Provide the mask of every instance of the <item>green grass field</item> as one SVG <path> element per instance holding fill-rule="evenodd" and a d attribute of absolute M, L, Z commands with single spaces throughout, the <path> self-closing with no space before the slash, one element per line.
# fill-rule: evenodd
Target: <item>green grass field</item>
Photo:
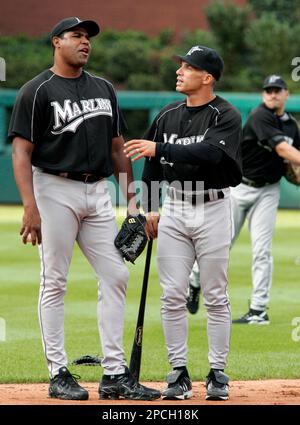
<path fill-rule="evenodd" d="M 269 314 L 271 321 L 269 326 L 250 326 L 236 325 L 232 327 L 231 349 L 227 371 L 232 379 L 300 378 L 300 343 L 292 340 L 292 319 L 300 315 L 300 211 L 279 211 L 273 244 L 274 266 L 274 275 Z M 19 232 L 22 211 L 21 207 L 10 207 L 0 206 L 0 256 L 1 260 L 0 275 L 0 317 L 6 321 L 6 342 L 0 342 L 0 383 L 29 382 L 44 382 L 49 380 L 41 344 L 37 312 L 37 306 L 39 282 L 39 262 L 37 248 L 30 246 L 26 246 L 21 243 Z M 84 354 L 101 354 L 96 319 L 96 302 L 97 284 L 93 271 L 76 246 L 69 275 L 69 283 L 65 303 L 66 350 L 70 361 Z M 141 380 L 164 380 L 169 368 L 161 327 L 160 314 L 160 297 L 161 291 L 158 279 L 155 257 L 153 254 L 144 330 L 143 355 Z M 245 227 L 231 253 L 229 276 L 229 291 L 233 317 L 237 317 L 246 312 L 251 291 L 251 252 L 248 232 Z M 207 358 L 206 314 L 202 304 L 199 313 L 194 316 L 189 315 L 189 344 L 188 367 L 193 380 L 203 380 L 209 368 Z M 139 302 L 145 254 L 135 264 L 129 266 L 131 274 L 127 299 L 124 347 L 128 360 L 130 355 Z M 71 372 L 80 374 L 84 381 L 97 381 L 102 373 L 101 367 L 70 367 Z"/>

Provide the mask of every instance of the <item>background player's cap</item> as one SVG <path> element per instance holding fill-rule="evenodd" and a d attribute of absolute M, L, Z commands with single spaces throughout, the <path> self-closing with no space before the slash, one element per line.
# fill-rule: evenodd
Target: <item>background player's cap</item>
<path fill-rule="evenodd" d="M 79 26 L 85 28 L 88 33 L 90 37 L 97 35 L 100 31 L 99 25 L 94 21 L 90 20 L 82 20 L 77 17 L 70 17 L 62 20 L 54 26 L 50 33 L 50 36 L 51 40 L 54 36 L 58 36 L 63 32 L 69 30 L 71 30 L 76 27 Z"/>
<path fill-rule="evenodd" d="M 213 49 L 204 46 L 195 46 L 190 49 L 185 56 L 175 55 L 175 59 L 184 61 L 194 67 L 208 72 L 218 81 L 222 73 L 224 67 L 224 63 L 222 57 Z"/>
<path fill-rule="evenodd" d="M 271 75 L 267 77 L 266 77 L 263 84 L 263 88 L 264 90 L 268 88 L 274 87 L 283 89 L 287 89 L 287 85 L 285 81 L 283 80 L 281 76 L 277 75 Z"/>

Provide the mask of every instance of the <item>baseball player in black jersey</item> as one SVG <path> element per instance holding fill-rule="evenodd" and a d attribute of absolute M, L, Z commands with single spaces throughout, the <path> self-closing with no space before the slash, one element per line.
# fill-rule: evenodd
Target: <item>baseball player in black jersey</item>
<path fill-rule="evenodd" d="M 83 70 L 91 51 L 90 37 L 98 35 L 99 29 L 97 22 L 71 17 L 63 20 L 54 27 L 50 35 L 54 51 L 54 65 L 24 85 L 19 92 L 14 108 L 9 129 L 9 136 L 13 141 L 13 162 L 15 178 L 25 207 L 21 232 L 24 244 L 31 237 L 32 245 L 38 243 L 41 262 L 41 277 L 39 303 L 39 316 L 43 346 L 50 374 L 49 396 L 63 399 L 84 400 L 88 398 L 88 392 L 78 384 L 76 378 L 67 370 L 67 358 L 64 347 L 64 297 L 66 290 L 67 276 L 75 240 L 93 268 L 99 281 L 98 300 L 98 319 L 103 355 L 104 374 L 99 389 L 100 398 L 124 398 L 150 400 L 160 397 L 160 392 L 145 387 L 134 381 L 126 365 L 122 345 L 125 297 L 128 278 L 128 271 L 114 243 L 117 227 L 106 180 L 113 172 L 118 180 L 120 173 L 127 173 L 127 183 L 119 182 L 128 200 L 133 196 L 128 193 L 128 185 L 133 180 L 130 162 L 123 153 L 124 143 L 120 128 L 120 117 L 116 95 L 112 84 Z M 132 206 L 129 213 L 138 213 Z"/>
<path fill-rule="evenodd" d="M 271 254 L 272 236 L 275 224 L 280 192 L 279 182 L 285 171 L 284 160 L 288 160 L 300 166 L 300 146 L 299 131 L 297 123 L 290 113 L 285 112 L 285 104 L 288 97 L 287 85 L 279 75 L 269 75 L 263 83 L 263 103 L 253 110 L 246 122 L 243 131 L 242 151 L 243 165 L 243 177 L 240 185 L 232 189 L 232 200 L 234 223 L 234 240 L 236 239 L 244 222 L 248 218 L 252 244 L 252 276 L 253 288 L 250 307 L 249 311 L 232 323 L 251 324 L 269 324 L 269 318 L 266 311 L 270 296 L 270 291 L 272 283 L 272 276 L 273 262 Z"/>
<path fill-rule="evenodd" d="M 158 268 L 163 293 L 161 314 L 169 361 L 174 370 L 167 375 L 167 388 L 162 392 L 163 399 L 183 399 L 192 397 L 192 385 L 186 365 L 188 331 L 186 297 L 190 274 L 195 258 L 199 264 L 204 304 L 207 310 L 207 328 L 209 348 L 209 361 L 211 368 L 207 378 L 207 399 L 217 399 L 226 400 L 228 396 L 228 377 L 224 372 L 229 350 L 231 319 L 230 308 L 227 293 L 227 270 L 232 232 L 229 187 L 239 184 L 242 176 L 241 169 L 240 143 L 241 135 L 241 117 L 237 110 L 225 100 L 214 94 L 213 88 L 216 80 L 220 78 L 223 68 L 223 61 L 215 50 L 202 46 L 193 46 L 186 55 L 178 57 L 181 64 L 177 72 L 176 90 L 187 95 L 186 99 L 165 106 L 155 119 L 144 140 L 133 140 L 126 143 L 125 151 L 128 156 L 136 155 L 135 159 L 147 157 L 143 173 L 143 179 L 148 188 L 147 198 L 144 207 L 147 211 L 148 232 L 153 237 L 158 236 L 157 254 Z M 165 180 L 167 184 L 167 191 L 160 218 L 158 212 L 158 183 Z"/>

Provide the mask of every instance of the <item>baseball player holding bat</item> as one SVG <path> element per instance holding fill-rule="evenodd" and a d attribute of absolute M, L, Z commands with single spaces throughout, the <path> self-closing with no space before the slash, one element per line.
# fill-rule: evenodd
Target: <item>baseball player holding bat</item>
<path fill-rule="evenodd" d="M 15 178 L 25 207 L 21 234 L 25 244 L 30 234 L 33 246 L 38 242 L 41 264 L 41 275 L 39 305 L 39 316 L 43 346 L 50 375 L 49 395 L 56 398 L 78 400 L 88 400 L 88 391 L 78 384 L 77 379 L 67 369 L 67 357 L 64 346 L 64 297 L 66 290 L 68 272 L 75 240 L 91 265 L 99 279 L 98 304 L 98 322 L 102 346 L 104 374 L 99 387 L 100 398 L 116 399 L 120 397 L 137 400 L 150 400 L 160 397 L 159 391 L 146 388 L 134 380 L 126 365 L 122 345 L 125 297 L 128 278 L 128 271 L 119 252 L 113 242 L 118 231 L 106 181 L 113 172 L 118 180 L 120 173 L 127 173 L 127 184 L 120 182 L 125 196 L 129 201 L 133 195 L 128 194 L 128 184 L 133 181 L 130 161 L 123 154 L 123 139 L 120 127 L 120 115 L 115 91 L 111 83 L 83 70 L 91 51 L 90 37 L 99 34 L 99 25 L 93 21 L 72 17 L 61 20 L 52 30 L 50 36 L 54 53 L 54 65 L 37 76 L 22 87 L 15 104 L 9 130 L 9 136 L 13 141 L 13 162 Z M 135 208 L 131 207 L 129 213 L 137 214 Z"/>
<path fill-rule="evenodd" d="M 185 56 L 179 56 L 180 66 L 177 73 L 176 91 L 186 94 L 186 99 L 166 106 L 156 117 L 144 140 L 133 140 L 126 143 L 125 152 L 128 156 L 136 155 L 135 159 L 146 157 L 143 175 L 143 179 L 149 188 L 146 202 L 148 233 L 153 238 L 158 235 L 157 252 L 158 269 L 163 293 L 161 314 L 169 361 L 173 369 L 167 376 L 167 386 L 162 395 L 164 399 L 183 399 L 192 397 L 192 384 L 187 368 L 187 341 L 188 331 L 186 297 L 191 269 L 196 258 L 199 265 L 204 304 L 207 310 L 207 328 L 209 347 L 209 361 L 211 368 L 207 377 L 207 399 L 227 400 L 228 396 L 228 377 L 224 372 L 229 349 L 231 322 L 230 308 L 227 293 L 227 271 L 232 231 L 229 190 L 229 186 L 235 186 L 240 183 L 242 175 L 241 170 L 240 142 L 241 138 L 241 117 L 237 110 L 225 100 L 214 94 L 213 88 L 216 81 L 220 78 L 223 68 L 223 60 L 216 51 L 204 46 L 193 46 Z M 159 196 L 151 186 L 164 179 L 167 183 L 167 193 L 163 206 L 161 219 L 158 214 Z"/>

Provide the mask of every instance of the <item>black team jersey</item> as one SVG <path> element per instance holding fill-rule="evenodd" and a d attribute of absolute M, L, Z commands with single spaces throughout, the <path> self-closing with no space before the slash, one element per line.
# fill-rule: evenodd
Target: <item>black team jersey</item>
<path fill-rule="evenodd" d="M 157 143 L 156 156 L 145 161 L 143 176 L 144 182 L 149 185 L 152 181 L 161 181 L 165 180 L 170 184 L 175 181 L 184 182 L 204 182 L 204 189 L 220 189 L 239 184 L 242 176 L 241 155 L 240 147 L 242 132 L 240 113 L 229 103 L 217 95 L 214 100 L 204 105 L 195 107 L 188 107 L 185 101 L 179 101 L 171 104 L 162 109 L 145 135 L 145 139 L 152 140 Z M 196 189 L 196 184 L 191 186 Z"/>
<path fill-rule="evenodd" d="M 113 171 L 111 152 L 112 138 L 120 136 L 120 116 L 115 92 L 112 84 L 102 78 L 94 76 L 84 70 L 79 78 L 64 78 L 54 74 L 51 70 L 46 70 L 27 83 L 20 90 L 13 111 L 8 135 L 11 139 L 17 135 L 35 144 L 32 156 L 32 165 L 56 171 L 67 172 L 95 173 L 105 177 L 111 175 Z"/>
<path fill-rule="evenodd" d="M 285 172 L 284 161 L 275 151 L 276 146 L 281 142 L 286 141 L 295 148 L 300 149 L 299 129 L 296 121 L 290 113 L 285 113 L 280 117 L 272 110 L 262 104 L 253 110 L 247 120 L 243 130 L 242 152 L 243 162 L 243 175 L 247 178 L 259 183 L 274 183 L 278 182 Z"/>

